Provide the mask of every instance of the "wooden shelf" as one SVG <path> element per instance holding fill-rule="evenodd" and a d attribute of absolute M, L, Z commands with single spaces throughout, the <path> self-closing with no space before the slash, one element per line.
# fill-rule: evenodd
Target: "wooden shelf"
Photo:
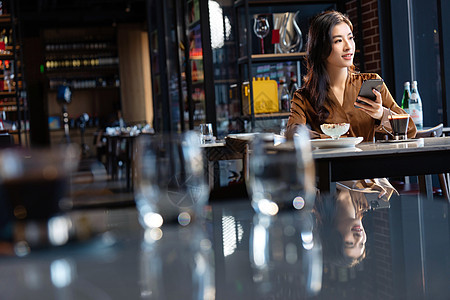
<path fill-rule="evenodd" d="M 4 14 L 0 15 L 0 24 L 3 26 L 8 25 L 12 22 L 11 15 L 9 14 Z"/>
<path fill-rule="evenodd" d="M 294 52 L 296 53 L 276 54 L 257 54 L 251 55 L 251 58 L 252 62 L 256 63 L 267 62 L 279 62 L 297 60 L 301 60 L 305 58 L 306 52 Z M 238 63 L 240 64 L 244 64 L 248 63 L 249 59 L 247 55 L 238 59 Z"/>
<path fill-rule="evenodd" d="M 285 112 L 283 112 L 280 113 L 261 114 L 255 114 L 255 119 L 258 120 L 273 119 L 277 119 L 288 118 L 290 114 L 291 113 Z"/>
<path fill-rule="evenodd" d="M 14 91 L 10 91 L 12 92 L 0 92 L 0 98 L 14 97 L 16 96 L 16 92 Z"/>

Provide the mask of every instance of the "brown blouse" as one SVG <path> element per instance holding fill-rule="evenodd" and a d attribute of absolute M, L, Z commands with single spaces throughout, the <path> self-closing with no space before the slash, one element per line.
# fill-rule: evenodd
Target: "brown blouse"
<path fill-rule="evenodd" d="M 354 107 L 354 104 L 363 81 L 369 79 L 381 78 L 378 74 L 372 73 L 361 73 L 349 72 L 346 83 L 342 106 L 338 101 L 333 92 L 329 89 L 327 101 L 323 104 L 330 113 L 325 122 L 320 122 L 317 114 L 307 98 L 304 90 L 300 89 L 296 91 L 291 102 L 291 109 L 287 127 L 287 136 L 292 135 L 295 131 L 297 126 L 307 124 L 310 128 L 311 138 L 330 138 L 321 132 L 320 125 L 323 123 L 350 123 L 350 129 L 346 135 L 353 137 L 363 137 L 365 141 L 373 141 L 376 132 L 378 132 L 386 134 L 386 130 L 390 132 L 392 131 L 388 118 L 390 108 L 392 114 L 400 114 L 405 113 L 396 103 L 385 84 L 381 87 L 382 102 L 384 110 L 381 122 L 378 122 L 363 111 Z M 408 138 L 414 137 L 417 131 L 413 121 L 410 119 L 407 134 Z"/>

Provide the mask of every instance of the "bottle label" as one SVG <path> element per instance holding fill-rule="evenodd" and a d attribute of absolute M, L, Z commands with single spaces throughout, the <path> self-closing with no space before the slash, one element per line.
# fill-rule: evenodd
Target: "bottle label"
<path fill-rule="evenodd" d="M 419 109 L 415 108 L 410 108 L 410 114 L 413 120 L 416 125 L 422 126 L 423 122 L 423 115 L 422 113 Z"/>

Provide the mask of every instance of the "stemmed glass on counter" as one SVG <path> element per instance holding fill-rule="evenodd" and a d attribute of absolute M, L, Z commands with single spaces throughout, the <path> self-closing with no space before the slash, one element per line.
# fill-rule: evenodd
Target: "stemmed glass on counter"
<path fill-rule="evenodd" d="M 203 154 L 198 133 L 191 131 L 179 134 L 145 135 L 140 136 L 137 143 L 136 178 L 137 182 L 135 194 L 136 206 L 139 212 L 139 221 L 145 230 L 141 247 L 141 280 L 140 284 L 141 294 L 150 299 L 177 299 L 187 295 L 195 299 L 212 299 L 211 294 L 214 289 L 214 274 L 211 270 L 211 261 L 212 253 L 211 242 L 207 236 L 202 225 L 204 208 L 208 198 L 209 190 L 204 173 Z"/>
<path fill-rule="evenodd" d="M 261 47 L 261 53 L 263 54 L 265 53 L 264 48 L 264 39 L 268 34 L 270 30 L 270 27 L 269 22 L 266 16 L 259 16 L 254 19 L 254 24 L 253 28 L 254 32 L 259 39 L 260 39 Z"/>
<path fill-rule="evenodd" d="M 164 224 L 178 224 L 184 226 L 188 225 L 201 215 L 203 207 L 207 200 L 209 191 L 204 174 L 203 155 L 200 145 L 200 141 L 197 133 L 191 131 L 180 134 L 171 134 L 139 137 L 137 147 L 137 189 L 135 197 L 140 216 L 140 221 L 144 228 L 150 229 L 159 228 Z"/>
<path fill-rule="evenodd" d="M 311 209 L 314 203 L 316 190 L 315 185 L 315 170 L 309 138 L 309 134 L 306 128 L 301 127 L 295 135 L 291 142 L 283 138 L 279 140 L 268 138 L 263 134 L 258 135 L 253 141 L 251 147 L 252 154 L 250 158 L 249 180 L 247 182 L 247 188 L 251 197 L 252 205 L 256 212 L 266 215 L 276 215 L 279 211 L 302 210 Z"/>

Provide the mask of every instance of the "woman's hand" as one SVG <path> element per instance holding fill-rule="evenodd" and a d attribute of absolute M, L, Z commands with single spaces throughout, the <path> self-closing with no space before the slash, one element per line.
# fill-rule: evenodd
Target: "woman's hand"
<path fill-rule="evenodd" d="M 373 118 L 377 120 L 381 120 L 383 113 L 382 98 L 380 92 L 375 89 L 372 90 L 376 98 L 375 102 L 367 98 L 359 96 L 356 98 L 363 101 L 367 104 L 363 104 L 355 102 L 354 105 L 359 109 L 363 111 Z"/>

